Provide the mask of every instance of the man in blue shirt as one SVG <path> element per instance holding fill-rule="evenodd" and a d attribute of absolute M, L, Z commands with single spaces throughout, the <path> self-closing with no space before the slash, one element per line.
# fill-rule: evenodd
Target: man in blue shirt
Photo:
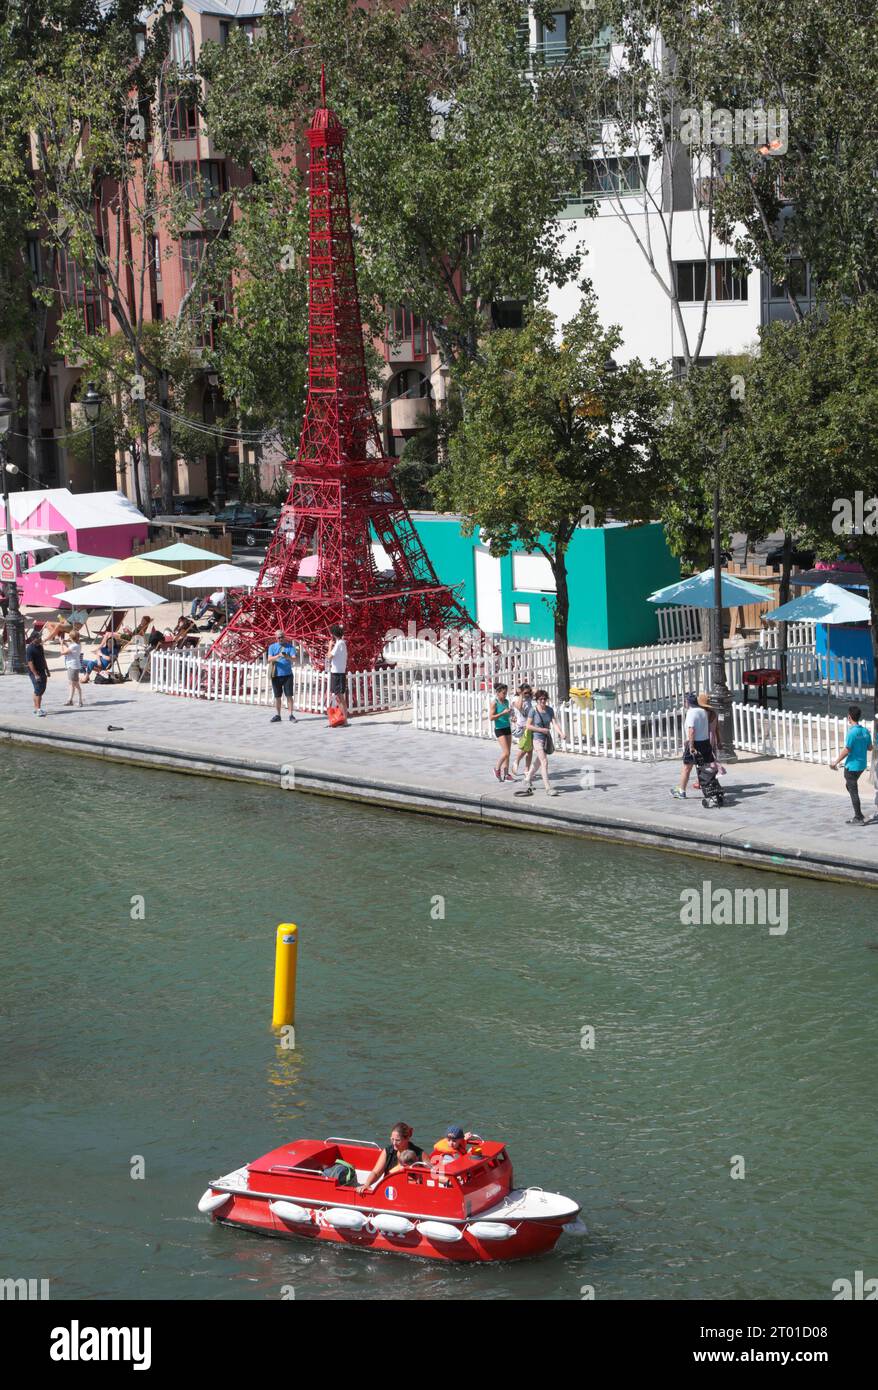
<path fill-rule="evenodd" d="M 851 799 L 854 815 L 848 820 L 848 824 L 861 825 L 865 824 L 860 802 L 857 783 L 861 775 L 866 769 L 868 752 L 872 747 L 872 738 L 869 730 L 860 723 L 862 712 L 859 706 L 851 705 L 848 711 L 848 720 L 849 726 L 845 743 L 845 751 L 838 756 L 830 767 L 837 768 L 841 762 L 845 762 L 845 783 Z"/>
<path fill-rule="evenodd" d="M 267 652 L 275 703 L 276 712 L 270 722 L 281 722 L 281 710 L 282 698 L 286 697 L 290 722 L 297 722 L 293 712 L 294 679 L 292 664 L 296 657 L 296 648 L 291 642 L 287 641 L 282 630 L 278 629 L 275 634 L 276 641 L 270 645 Z"/>

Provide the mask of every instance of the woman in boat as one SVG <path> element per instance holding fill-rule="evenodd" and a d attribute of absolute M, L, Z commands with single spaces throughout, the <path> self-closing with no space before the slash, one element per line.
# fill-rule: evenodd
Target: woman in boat
<path fill-rule="evenodd" d="M 379 1157 L 365 1183 L 357 1187 L 358 1194 L 363 1194 L 372 1190 L 383 1178 L 400 1165 L 400 1155 L 408 1151 L 414 1152 L 418 1162 L 423 1160 L 423 1152 L 420 1147 L 411 1142 L 412 1127 L 404 1122 L 398 1122 L 391 1131 L 390 1144 L 382 1149 Z"/>

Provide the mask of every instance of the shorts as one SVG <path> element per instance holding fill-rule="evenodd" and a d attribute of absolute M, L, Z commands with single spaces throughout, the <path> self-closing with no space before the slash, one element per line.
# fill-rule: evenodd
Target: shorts
<path fill-rule="evenodd" d="M 30 671 L 28 672 L 32 685 L 34 695 L 41 696 L 45 693 L 47 685 L 47 681 L 45 677 L 37 677 Z"/>
<path fill-rule="evenodd" d="M 330 672 L 330 693 L 336 695 L 346 696 L 347 692 L 347 682 L 346 673 L 340 672 Z"/>
<path fill-rule="evenodd" d="M 494 731 L 496 738 L 507 737 L 511 737 L 511 730 L 509 727 L 503 728 L 497 727 L 495 723 Z"/>
<path fill-rule="evenodd" d="M 705 762 L 710 763 L 715 761 L 713 749 L 709 740 L 695 740 L 695 754 L 687 742 L 683 755 L 684 765 L 698 765 L 699 759 L 696 754 Z"/>
<path fill-rule="evenodd" d="M 80 681 L 80 668 L 68 667 L 67 672 L 68 681 L 73 685 L 78 685 Z"/>
<path fill-rule="evenodd" d="M 294 692 L 294 676 L 291 674 L 287 676 L 280 676 L 272 675 L 271 679 L 274 697 L 279 700 L 283 695 L 292 700 Z"/>

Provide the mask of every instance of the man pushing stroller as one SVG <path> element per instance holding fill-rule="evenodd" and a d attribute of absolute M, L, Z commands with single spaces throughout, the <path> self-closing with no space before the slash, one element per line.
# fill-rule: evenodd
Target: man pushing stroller
<path fill-rule="evenodd" d="M 678 799 L 685 799 L 687 786 L 693 767 L 697 770 L 696 786 L 702 791 L 702 805 L 711 808 L 722 806 L 724 797 L 718 778 L 720 767 L 718 756 L 722 746 L 718 717 L 706 692 L 698 693 L 691 692 L 686 695 L 685 740 L 681 777 L 679 785 L 671 790 L 671 795 Z"/>

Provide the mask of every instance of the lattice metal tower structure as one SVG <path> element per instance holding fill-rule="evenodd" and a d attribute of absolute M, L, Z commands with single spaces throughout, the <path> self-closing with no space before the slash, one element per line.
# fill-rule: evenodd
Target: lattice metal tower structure
<path fill-rule="evenodd" d="M 298 455 L 290 465 L 292 485 L 255 588 L 213 646 L 211 655 L 251 660 L 263 652 L 279 627 L 318 662 L 324 657 L 331 623 L 344 625 L 350 670 L 371 669 L 381 655 L 387 632 L 396 629 L 452 634 L 467 630 L 475 645 L 483 637 L 450 586 L 440 583 L 392 478 L 393 460 L 384 456 L 368 390 L 343 150 L 345 130 L 326 104 L 325 80 L 321 80 L 321 101 L 309 128 L 309 360 L 307 401 Z M 393 569 L 379 573 L 372 543 L 381 543 Z"/>

